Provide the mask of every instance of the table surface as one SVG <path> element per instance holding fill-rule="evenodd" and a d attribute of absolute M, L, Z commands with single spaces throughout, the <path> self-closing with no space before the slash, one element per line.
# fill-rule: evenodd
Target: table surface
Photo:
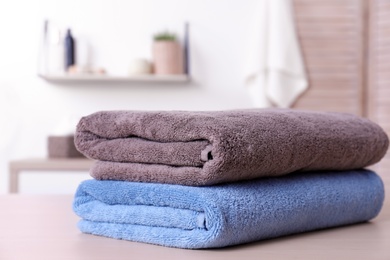
<path fill-rule="evenodd" d="M 54 170 L 52 169 L 59 170 L 75 170 L 84 169 L 88 170 L 90 168 L 94 161 L 90 159 L 84 158 L 31 158 L 33 159 L 14 160 L 9 163 L 10 168 L 16 168 L 20 170 Z"/>
<path fill-rule="evenodd" d="M 332 259 L 390 259 L 390 201 L 386 200 L 382 211 L 379 216 L 370 222 L 354 225 L 300 234 L 221 249 L 193 250 L 177 249 L 113 239 L 80 233 L 76 226 L 79 219 L 72 211 L 71 206 L 73 197 L 69 195 L 1 195 L 0 200 L 0 259 L 5 260 L 35 259 L 44 260 L 48 259 L 55 260 L 69 259 L 73 260 L 104 259 L 172 259 L 219 259 L 223 260 L 236 259 Z"/>

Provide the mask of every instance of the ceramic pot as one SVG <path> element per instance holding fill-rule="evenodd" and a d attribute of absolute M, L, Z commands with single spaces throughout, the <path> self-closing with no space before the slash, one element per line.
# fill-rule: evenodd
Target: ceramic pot
<path fill-rule="evenodd" d="M 179 74 L 183 74 L 183 53 L 181 47 L 179 43 L 175 41 L 155 41 L 153 44 L 153 57 L 154 73 L 160 75 Z"/>
<path fill-rule="evenodd" d="M 129 75 L 138 75 L 151 74 L 152 72 L 152 67 L 149 61 L 145 59 L 134 59 L 130 64 L 129 71 Z"/>

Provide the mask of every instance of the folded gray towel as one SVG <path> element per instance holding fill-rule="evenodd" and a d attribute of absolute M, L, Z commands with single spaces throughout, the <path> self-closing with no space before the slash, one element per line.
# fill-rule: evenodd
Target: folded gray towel
<path fill-rule="evenodd" d="M 284 109 L 255 109 L 250 110 L 216 111 L 205 112 L 163 111 L 158 112 L 144 111 L 120 111 L 98 112 L 81 119 L 77 127 L 75 143 L 80 152 L 88 157 L 99 160 L 91 169 L 91 175 L 97 179 L 103 179 L 169 183 L 188 185 L 206 185 L 269 176 L 278 176 L 296 171 L 321 170 L 347 170 L 361 168 L 378 162 L 386 153 L 389 143 L 388 137 L 380 127 L 369 120 L 348 114 L 335 113 L 312 112 Z"/>

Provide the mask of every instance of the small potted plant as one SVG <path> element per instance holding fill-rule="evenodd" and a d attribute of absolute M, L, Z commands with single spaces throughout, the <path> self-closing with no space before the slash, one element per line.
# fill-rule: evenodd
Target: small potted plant
<path fill-rule="evenodd" d="M 180 45 L 175 34 L 167 31 L 166 32 L 158 33 L 154 35 L 153 50 L 153 57 L 154 73 L 160 75 L 183 74 L 183 64 L 184 66 L 183 57 L 183 53 Z"/>

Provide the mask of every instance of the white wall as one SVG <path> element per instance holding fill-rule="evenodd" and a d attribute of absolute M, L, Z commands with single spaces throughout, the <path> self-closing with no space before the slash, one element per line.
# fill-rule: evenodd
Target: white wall
<path fill-rule="evenodd" d="M 100 110 L 124 109 L 165 110 L 177 109 L 184 110 L 211 110 L 250 107 L 250 101 L 244 90 L 242 70 L 245 53 L 246 32 L 255 0 L 110 0 L 13 0 L 0 2 L 0 150 L 0 194 L 7 191 L 7 164 L 10 159 L 46 156 L 46 138 L 64 118 L 71 116 L 79 117 Z M 45 17 L 61 25 L 71 27 L 76 38 L 88 39 L 92 45 L 94 56 L 94 65 L 105 67 L 110 74 L 125 75 L 132 59 L 138 57 L 150 57 L 151 34 L 169 28 L 181 28 L 185 20 L 190 23 L 191 71 L 192 81 L 188 84 L 93 84 L 57 85 L 48 83 L 37 77 L 37 61 L 39 41 Z M 53 184 L 52 175 L 49 180 L 46 174 L 37 174 L 35 178 L 28 176 L 22 177 L 22 191 L 29 193 L 44 191 L 72 192 L 79 179 L 76 177 L 73 184 L 69 183 L 67 175 L 57 175 L 65 180 Z"/>

